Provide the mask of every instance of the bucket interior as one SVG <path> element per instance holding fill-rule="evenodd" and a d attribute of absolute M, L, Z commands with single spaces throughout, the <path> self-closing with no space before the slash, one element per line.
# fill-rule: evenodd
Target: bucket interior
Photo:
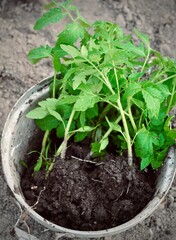
<path fill-rule="evenodd" d="M 20 185 L 20 181 L 24 168 L 19 162 L 28 159 L 28 154 L 32 149 L 36 149 L 42 141 L 42 137 L 43 133 L 37 129 L 34 121 L 30 119 L 26 118 L 26 114 L 37 105 L 37 102 L 42 99 L 44 99 L 49 95 L 48 92 L 49 79 L 46 79 L 41 83 L 32 88 L 23 95 L 19 100 L 10 113 L 5 125 L 2 137 L 2 159 L 3 169 L 7 183 L 16 197 L 20 197 L 21 204 L 25 203 L 25 206 L 27 206 Z M 175 161 L 174 146 L 170 150 L 164 165 L 163 166 L 157 182 L 156 188 L 156 192 L 153 200 L 146 206 L 144 210 L 133 219 L 126 223 L 111 229 L 94 232 L 90 233 L 71 230 L 65 229 L 49 222 L 50 221 L 45 220 L 40 216 L 28 207 L 28 209 L 33 217 L 35 219 L 44 225 L 53 230 L 57 231 L 73 233 L 78 237 L 84 237 L 88 236 L 95 237 L 102 236 L 111 235 L 122 232 L 135 225 L 150 215 L 159 204 L 162 200 L 171 185 L 175 172 Z"/>

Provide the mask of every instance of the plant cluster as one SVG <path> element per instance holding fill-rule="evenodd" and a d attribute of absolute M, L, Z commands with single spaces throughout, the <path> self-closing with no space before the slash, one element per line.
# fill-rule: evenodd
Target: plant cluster
<path fill-rule="evenodd" d="M 53 64 L 54 74 L 50 87 L 50 97 L 39 102 L 37 107 L 28 113 L 26 117 L 34 119 L 41 130 L 45 132 L 39 158 L 34 170 L 39 171 L 42 165 L 46 165 L 51 142 L 51 132 L 55 131 L 57 137 L 61 139 L 61 143 L 55 152 L 55 156 L 65 157 L 68 142 L 71 136 L 74 142 L 79 142 L 86 138 L 91 139 L 91 148 L 90 157 L 102 156 L 113 147 L 119 154 L 127 149 L 129 166 L 133 166 L 133 153 L 142 160 L 140 166 L 141 170 L 145 168 L 151 164 L 152 168 L 156 169 L 161 166 L 170 146 L 174 144 L 174 140 L 176 136 L 175 130 L 171 128 L 171 122 L 173 117 L 168 114 L 174 106 L 176 98 L 175 92 L 176 80 L 176 61 L 167 57 L 163 57 L 160 53 L 151 48 L 150 43 L 149 36 L 135 29 L 134 33 L 139 43 L 135 43 L 133 35 L 125 35 L 120 27 L 114 23 L 102 21 L 97 21 L 90 25 L 80 14 L 76 7 L 71 5 L 71 1 L 67 1 L 60 3 L 53 1 L 46 6 L 46 11 L 37 21 L 34 27 L 35 30 L 39 30 L 52 23 L 58 22 L 66 17 L 70 19 L 64 30 L 58 34 L 56 42 L 54 47 L 48 46 L 41 46 L 30 51 L 28 57 L 31 62 L 35 63 L 44 58 L 49 58 Z M 48 171 L 52 164 L 46 167 Z"/>

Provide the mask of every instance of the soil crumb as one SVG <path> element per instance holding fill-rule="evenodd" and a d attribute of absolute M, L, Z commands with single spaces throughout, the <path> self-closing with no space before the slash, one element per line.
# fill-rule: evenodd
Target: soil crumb
<path fill-rule="evenodd" d="M 155 191 L 155 182 L 156 174 L 152 171 L 141 172 L 135 164 L 132 171 L 133 178 L 131 181 L 131 171 L 127 163 L 127 159 L 123 156 L 117 157 L 112 154 L 106 154 L 103 160 L 86 160 L 86 156 L 88 155 L 89 149 L 85 149 L 85 146 L 79 146 L 73 143 L 67 150 L 67 160 L 57 159 L 53 169 L 46 179 L 44 170 L 32 175 L 33 168 L 27 171 L 22 178 L 21 184 L 26 200 L 31 206 L 35 205 L 35 210 L 45 218 L 58 225 L 71 229 L 89 231 L 107 229 L 121 224 L 131 219 L 145 207 L 152 197 Z"/>

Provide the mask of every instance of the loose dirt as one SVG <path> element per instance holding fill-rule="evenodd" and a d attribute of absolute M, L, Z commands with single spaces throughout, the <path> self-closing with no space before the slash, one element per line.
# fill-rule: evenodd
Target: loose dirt
<path fill-rule="evenodd" d="M 138 164 L 134 165 L 132 170 L 129 168 L 126 157 L 116 157 L 115 155 L 107 153 L 103 159 L 91 159 L 87 160 L 86 157 L 90 151 L 86 140 L 86 144 L 70 143 L 65 160 L 57 158 L 53 169 L 47 178 L 45 170 L 33 174 L 33 167 L 26 170 L 26 172 L 22 177 L 21 186 L 28 204 L 31 206 L 35 205 L 35 210 L 45 218 L 59 225 L 70 229 L 88 231 L 99 230 L 103 230 L 117 226 L 131 219 L 145 207 L 152 197 L 155 191 L 155 187 L 156 173 L 152 171 L 140 171 Z M 33 156 L 26 162 L 31 164 Z"/>

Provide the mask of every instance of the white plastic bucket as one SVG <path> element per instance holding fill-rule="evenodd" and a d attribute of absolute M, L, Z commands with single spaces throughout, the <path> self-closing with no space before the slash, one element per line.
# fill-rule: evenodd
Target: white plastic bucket
<path fill-rule="evenodd" d="M 47 78 L 38 84 L 29 89 L 18 101 L 10 112 L 3 130 L 1 145 L 2 161 L 3 170 L 7 183 L 14 195 L 16 199 L 24 210 L 29 213 L 30 216 L 38 222 L 49 229 L 59 233 L 65 233 L 67 237 L 80 238 L 99 238 L 114 235 L 125 231 L 141 222 L 151 214 L 152 214 L 161 202 L 167 193 L 173 181 L 175 172 L 175 151 L 173 146 L 168 153 L 167 158 L 161 170 L 161 172 L 157 182 L 156 192 L 153 198 L 143 210 L 137 215 L 134 218 L 123 224 L 112 228 L 98 231 L 83 231 L 68 229 L 57 225 L 45 219 L 32 209 L 27 203 L 23 195 L 20 185 L 20 179 L 22 171 L 22 168 L 19 163 L 20 160 L 24 160 L 24 156 L 32 149 L 29 149 L 31 142 L 34 143 L 35 136 L 38 132 L 33 120 L 26 118 L 26 113 L 34 107 L 39 100 L 46 98 L 49 94 L 49 83 L 51 78 Z"/>

